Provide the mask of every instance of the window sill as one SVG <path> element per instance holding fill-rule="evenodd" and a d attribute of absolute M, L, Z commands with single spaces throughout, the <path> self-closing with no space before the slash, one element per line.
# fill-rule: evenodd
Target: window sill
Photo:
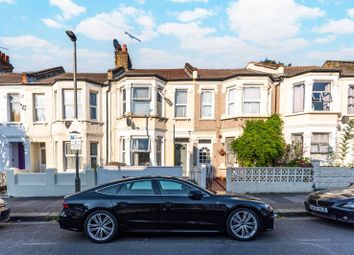
<path fill-rule="evenodd" d="M 7 126 L 19 126 L 24 124 L 21 122 L 5 122 L 3 123 L 2 124 L 2 125 Z"/>
<path fill-rule="evenodd" d="M 179 121 L 189 121 L 192 119 L 188 117 L 175 117 L 174 120 Z"/>
<path fill-rule="evenodd" d="M 341 112 L 327 111 L 309 111 L 307 112 L 302 112 L 292 113 L 284 115 L 284 117 L 289 117 L 302 115 L 313 114 L 318 114 L 329 115 L 334 114 L 338 115 L 342 113 Z M 351 115 L 354 116 L 354 114 Z"/>
<path fill-rule="evenodd" d="M 229 116 L 225 116 L 221 117 L 221 120 L 225 120 L 236 119 L 234 120 L 245 118 L 266 118 L 270 116 L 270 115 L 259 114 L 256 114 L 252 115 L 245 115 Z"/>
<path fill-rule="evenodd" d="M 46 125 L 49 123 L 45 121 L 35 121 L 34 123 L 33 121 L 33 125 Z"/>
<path fill-rule="evenodd" d="M 212 117 L 213 118 L 199 118 L 200 121 L 216 121 L 216 118 Z"/>

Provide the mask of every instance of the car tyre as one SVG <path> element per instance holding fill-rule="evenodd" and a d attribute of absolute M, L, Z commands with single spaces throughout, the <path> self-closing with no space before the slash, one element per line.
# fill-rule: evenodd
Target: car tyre
<path fill-rule="evenodd" d="M 117 236 L 118 230 L 118 224 L 117 220 L 113 214 L 107 211 L 103 210 L 98 210 L 100 211 L 95 211 L 89 214 L 86 218 L 84 224 L 84 231 L 87 237 L 92 241 L 98 243 L 105 243 L 110 241 Z"/>
<path fill-rule="evenodd" d="M 227 220 L 226 227 L 228 235 L 233 238 L 240 241 L 248 241 L 254 239 L 260 232 L 261 227 L 261 223 L 258 215 L 253 210 L 246 208 L 240 208 L 231 212 Z"/>

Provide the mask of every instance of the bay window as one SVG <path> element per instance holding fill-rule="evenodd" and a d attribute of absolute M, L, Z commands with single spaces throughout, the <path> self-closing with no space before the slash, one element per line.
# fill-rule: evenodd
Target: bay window
<path fill-rule="evenodd" d="M 63 92 L 63 119 L 73 119 L 75 118 L 74 113 L 74 106 L 75 108 L 74 101 L 74 90 L 70 89 L 64 89 Z M 78 118 L 81 119 L 82 119 L 82 103 L 81 90 L 77 90 L 77 96 L 78 114 Z"/>
<path fill-rule="evenodd" d="M 133 87 L 132 90 L 132 113 L 135 115 L 141 115 L 139 116 L 149 115 L 150 111 L 150 103 L 151 99 L 150 94 L 150 88 L 148 87 Z"/>
<path fill-rule="evenodd" d="M 305 88 L 304 84 L 299 84 L 301 85 L 295 85 L 293 88 L 293 113 L 302 112 L 304 111 L 304 100 Z"/>
<path fill-rule="evenodd" d="M 36 122 L 41 121 L 45 121 L 45 111 L 44 98 L 44 94 L 35 94 L 33 95 L 34 105 L 34 121 Z"/>
<path fill-rule="evenodd" d="M 133 167 L 134 166 L 144 166 L 150 164 L 150 148 L 149 139 L 147 138 L 133 138 L 131 141 L 132 162 Z"/>
<path fill-rule="evenodd" d="M 236 89 L 234 88 L 230 89 L 229 88 L 227 95 L 227 115 L 231 116 L 235 115 L 235 110 L 236 102 L 235 104 L 236 96 Z"/>
<path fill-rule="evenodd" d="M 75 161 L 76 163 L 75 156 L 75 151 L 73 150 L 71 150 L 71 143 L 69 142 L 64 142 L 64 169 L 67 170 L 74 170 L 76 167 Z M 79 153 L 79 168 L 81 168 L 81 156 Z"/>
<path fill-rule="evenodd" d="M 126 104 L 127 106 L 126 101 L 126 90 L 124 87 L 121 91 L 121 115 L 123 116 L 127 111 Z"/>
<path fill-rule="evenodd" d="M 96 142 L 91 142 L 90 145 L 90 164 L 92 169 L 96 169 L 96 168 L 98 165 L 98 143 Z"/>
<path fill-rule="evenodd" d="M 260 114 L 261 91 L 261 88 L 259 87 L 244 87 L 243 90 L 243 114 Z"/>
<path fill-rule="evenodd" d="M 156 110 L 157 116 L 162 117 L 162 96 L 160 91 L 159 90 L 158 88 L 156 91 L 157 94 L 156 97 L 157 102 L 156 100 Z"/>
<path fill-rule="evenodd" d="M 8 95 L 9 113 L 9 118 L 10 122 L 20 122 L 20 108 L 21 110 L 20 101 L 20 96 L 17 94 L 11 94 L 9 95 Z"/>
<path fill-rule="evenodd" d="M 183 90 L 179 89 L 175 91 L 175 117 L 186 117 L 187 115 L 187 90 Z"/>
<path fill-rule="evenodd" d="M 329 133 L 313 133 L 311 139 L 311 148 L 310 152 L 311 156 L 311 159 L 315 159 L 322 160 L 326 161 L 328 157 L 329 151 L 330 153 L 329 137 Z"/>
<path fill-rule="evenodd" d="M 315 111 L 329 111 L 330 109 L 330 102 L 332 101 L 330 85 L 329 83 L 317 82 L 316 81 L 313 85 L 312 100 L 312 109 Z"/>
<path fill-rule="evenodd" d="M 348 105 L 347 110 L 348 114 L 354 114 L 354 85 L 350 85 L 352 86 L 349 86 L 348 91 Z"/>
<path fill-rule="evenodd" d="M 126 153 L 126 151 L 125 138 L 123 137 L 122 136 L 120 140 L 121 144 L 121 147 L 120 145 L 121 149 L 121 157 L 120 162 L 122 163 L 126 163 L 125 157 Z"/>
<path fill-rule="evenodd" d="M 89 93 L 90 103 L 90 120 L 95 120 L 99 119 L 97 117 L 97 93 L 95 92 L 91 92 Z"/>
<path fill-rule="evenodd" d="M 213 102 L 214 104 L 213 95 L 213 91 L 211 90 L 202 90 L 201 95 L 201 118 L 213 118 L 214 112 L 214 107 Z"/>

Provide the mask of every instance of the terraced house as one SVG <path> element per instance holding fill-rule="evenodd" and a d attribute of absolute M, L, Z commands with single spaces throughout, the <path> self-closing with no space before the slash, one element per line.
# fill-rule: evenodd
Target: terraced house
<path fill-rule="evenodd" d="M 354 116 L 354 62 L 328 61 L 322 66 L 288 66 L 251 62 L 246 67 L 237 69 L 200 69 L 188 63 L 177 69 L 133 69 L 127 47 L 124 45 L 115 51 L 115 67 L 106 73 L 79 73 L 78 78 L 79 97 L 79 120 L 83 144 L 80 154 L 80 167 L 83 169 L 115 163 L 121 163 L 130 166 L 165 166 L 182 165 L 184 175 L 188 176 L 194 167 L 203 164 L 213 165 L 215 176 L 225 176 L 226 166 L 237 164 L 235 155 L 230 149 L 230 141 L 242 134 L 245 121 L 252 119 L 265 119 L 273 113 L 280 113 L 284 121 L 284 134 L 287 143 L 301 142 L 306 156 L 320 160 L 325 164 L 331 151 L 337 149 L 342 131 L 349 119 Z M 43 171 L 47 168 L 55 168 L 59 171 L 72 171 L 74 167 L 74 153 L 70 150 L 68 131 L 73 119 L 73 91 L 72 74 L 65 72 L 63 68 L 57 67 L 36 72 L 24 73 L 13 73 L 11 68 L 6 69 L 7 73 L 0 74 L 0 97 L 3 102 L 0 106 L 0 148 L 1 152 L 0 171 L 13 167 L 35 171 Z M 349 156 L 347 162 L 352 160 Z"/>

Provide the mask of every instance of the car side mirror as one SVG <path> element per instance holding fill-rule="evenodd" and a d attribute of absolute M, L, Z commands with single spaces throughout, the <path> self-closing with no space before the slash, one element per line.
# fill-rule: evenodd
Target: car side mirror
<path fill-rule="evenodd" d="M 203 193 L 197 190 L 191 190 L 193 191 L 189 191 L 188 194 L 189 198 L 193 200 L 201 200 L 202 196 L 203 198 Z"/>

